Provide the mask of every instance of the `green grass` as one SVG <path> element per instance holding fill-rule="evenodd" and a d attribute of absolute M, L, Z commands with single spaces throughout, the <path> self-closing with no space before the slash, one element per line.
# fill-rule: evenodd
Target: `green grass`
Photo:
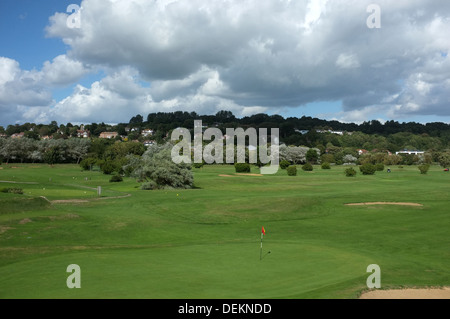
<path fill-rule="evenodd" d="M 315 298 L 356 298 L 366 287 L 367 265 L 380 264 L 382 288 L 442 286 L 450 286 L 450 240 L 448 233 L 450 222 L 448 200 L 450 175 L 438 167 L 432 167 L 427 175 L 421 175 L 417 167 L 392 168 L 392 173 L 378 172 L 373 176 L 344 177 L 344 166 L 322 171 L 318 166 L 311 172 L 298 171 L 298 176 L 288 176 L 284 169 L 275 175 L 219 177 L 234 174 L 234 166 L 207 166 L 194 170 L 196 188 L 191 190 L 155 191 L 141 191 L 136 181 L 127 178 L 121 183 L 108 183 L 110 177 L 97 172 L 82 172 L 77 165 L 13 165 L 0 169 L 0 180 L 14 183 L 0 183 L 0 187 L 18 187 L 24 189 L 24 195 L 0 193 L 0 298 Z M 344 204 L 369 201 L 420 202 L 424 207 L 380 206 L 351 207 Z M 66 267 L 77 263 L 81 268 L 81 289 L 68 289 Z M 265 227 L 267 234 L 264 239 L 264 257 L 260 262 L 259 255 L 261 225 Z M 48 201 L 81 199 L 88 202 L 52 203 Z M 95 190 L 102 185 L 103 192 L 100 201 Z M 114 198 L 128 194 L 132 196 L 123 198 Z M 255 167 L 251 173 L 259 173 Z"/>

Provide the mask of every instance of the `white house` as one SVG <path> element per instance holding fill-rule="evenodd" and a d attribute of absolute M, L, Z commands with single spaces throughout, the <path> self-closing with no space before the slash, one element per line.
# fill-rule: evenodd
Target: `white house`
<path fill-rule="evenodd" d="M 141 135 L 145 137 L 150 136 L 152 136 L 154 133 L 154 131 L 150 129 L 146 129 L 142 131 Z"/>
<path fill-rule="evenodd" d="M 423 154 L 426 152 L 422 151 L 413 151 L 406 150 L 397 152 L 396 151 L 396 155 L 402 154 L 415 155 Z"/>

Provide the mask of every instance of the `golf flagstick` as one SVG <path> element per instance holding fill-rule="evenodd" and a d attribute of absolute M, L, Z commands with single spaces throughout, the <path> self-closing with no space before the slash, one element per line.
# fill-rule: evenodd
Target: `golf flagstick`
<path fill-rule="evenodd" d="M 264 227 L 262 227 L 261 238 L 260 254 L 260 260 L 262 260 L 262 256 L 263 242 L 263 238 L 265 234 L 265 230 Z"/>

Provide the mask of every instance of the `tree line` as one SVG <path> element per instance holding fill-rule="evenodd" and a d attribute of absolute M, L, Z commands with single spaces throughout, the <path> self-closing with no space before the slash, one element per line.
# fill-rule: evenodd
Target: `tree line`
<path fill-rule="evenodd" d="M 146 139 L 150 139 L 161 145 L 169 140 L 172 132 L 175 128 L 182 127 L 193 130 L 195 120 L 202 120 L 204 126 L 218 128 L 224 132 L 229 128 L 280 128 L 280 142 L 292 147 L 316 148 L 322 156 L 328 155 L 325 161 L 338 164 L 345 163 L 345 156 L 359 157 L 358 149 L 366 150 L 372 153 L 388 154 L 403 150 L 420 150 L 428 153 L 432 162 L 438 162 L 450 152 L 450 125 L 438 122 L 423 124 L 413 122 L 405 123 L 390 121 L 383 124 L 375 120 L 359 124 L 325 120 L 304 116 L 300 118 L 292 117 L 285 118 L 279 115 L 257 114 L 239 118 L 229 111 L 221 111 L 213 115 L 200 115 L 195 112 L 185 112 L 179 111 L 151 113 L 145 118 L 139 114 L 131 118 L 128 122 L 111 125 L 103 123 L 93 123 L 84 125 L 60 124 L 54 121 L 49 124 L 36 124 L 30 123 L 10 125 L 5 129 L 0 125 L 0 162 L 12 162 L 80 163 L 82 159 L 91 158 L 102 161 L 112 160 L 111 150 L 114 144 L 133 142 L 133 147 L 140 150 L 131 151 L 132 155 L 145 152 L 144 145 L 137 146 Z M 119 132 L 119 136 L 112 140 L 98 139 L 99 133 L 107 131 Z M 86 139 L 75 138 L 81 128 L 90 132 L 92 138 Z M 145 129 L 150 129 L 154 131 L 152 137 L 143 137 L 140 133 Z M 22 138 L 18 139 L 9 138 L 16 133 L 24 133 Z M 50 140 L 42 140 L 43 136 L 51 136 Z"/>
<path fill-rule="evenodd" d="M 358 147 L 362 147 L 361 141 L 350 141 L 340 140 L 335 137 L 327 137 L 317 131 L 330 131 L 355 132 L 367 135 L 374 135 L 387 138 L 393 135 L 387 142 L 401 148 L 402 142 L 412 136 L 416 139 L 429 137 L 435 139 L 430 144 L 438 142 L 439 146 L 450 147 L 450 124 L 436 122 L 423 124 L 414 122 L 405 122 L 401 123 L 393 120 L 382 123 L 376 120 L 366 121 L 360 124 L 339 122 L 331 119 L 331 121 L 304 116 L 300 118 L 292 117 L 285 118 L 279 115 L 270 115 L 262 113 L 238 118 L 230 111 L 220 111 L 213 115 L 200 115 L 195 112 L 188 112 L 178 111 L 176 112 L 163 112 L 151 113 L 145 118 L 139 114 L 133 117 L 127 122 L 111 125 L 103 123 L 92 123 L 84 125 L 62 124 L 53 121 L 49 124 L 37 124 L 31 123 L 8 125 L 6 129 L 0 125 L 0 135 L 10 136 L 16 133 L 25 133 L 24 137 L 39 139 L 45 136 L 51 136 L 55 139 L 65 139 L 77 136 L 77 132 L 82 127 L 90 132 L 93 137 L 99 137 L 100 133 L 107 131 L 114 131 L 123 136 L 131 136 L 131 140 L 137 139 L 139 130 L 150 129 L 154 130 L 153 139 L 163 141 L 172 130 L 179 127 L 193 129 L 194 120 L 202 120 L 203 124 L 212 127 L 217 127 L 224 130 L 229 127 L 280 128 L 281 140 L 287 144 L 298 145 L 304 145 L 310 147 L 331 142 L 336 146 L 348 146 L 345 142 L 359 143 Z M 418 143 L 414 141 L 417 146 L 428 146 Z"/>

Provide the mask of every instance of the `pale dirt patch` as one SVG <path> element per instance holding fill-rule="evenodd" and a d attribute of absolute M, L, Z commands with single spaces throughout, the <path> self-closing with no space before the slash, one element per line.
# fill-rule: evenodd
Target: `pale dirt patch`
<path fill-rule="evenodd" d="M 23 225 L 29 223 L 33 222 L 32 221 L 31 219 L 27 218 L 24 219 L 19 222 L 19 224 Z"/>
<path fill-rule="evenodd" d="M 218 176 L 221 177 L 228 177 L 245 176 L 258 176 L 256 177 L 265 176 L 261 174 L 257 174 L 243 173 L 235 173 L 234 175 L 230 175 L 222 174 Z"/>
<path fill-rule="evenodd" d="M 75 219 L 80 218 L 80 216 L 76 214 L 68 213 L 70 214 L 67 214 L 59 216 L 48 216 L 48 217 L 51 221 L 60 220 Z"/>
<path fill-rule="evenodd" d="M 126 195 L 111 197 L 106 197 L 94 198 L 87 200 L 79 199 L 61 200 L 57 200 L 49 201 L 47 198 L 40 196 L 50 202 L 52 204 L 70 204 L 87 203 L 95 201 L 106 200 L 115 199 L 119 199 L 131 197 L 131 194 L 126 194 Z"/>
<path fill-rule="evenodd" d="M 87 203 L 90 201 L 86 200 L 72 199 L 74 200 L 54 200 L 50 202 L 53 204 L 70 204 L 83 203 Z"/>
<path fill-rule="evenodd" d="M 410 206 L 421 207 L 424 205 L 417 203 L 398 202 L 367 202 L 365 203 L 354 203 L 344 204 L 347 206 L 363 206 L 382 205 L 391 205 L 406 206 Z"/>
<path fill-rule="evenodd" d="M 245 176 L 265 176 L 261 174 L 257 174 L 243 173 L 236 173 L 236 175 Z"/>
<path fill-rule="evenodd" d="M 8 231 L 9 230 L 14 229 L 14 228 L 6 226 L 0 226 L 0 234 L 2 234 Z"/>
<path fill-rule="evenodd" d="M 113 224 L 108 227 L 109 230 L 119 230 L 127 226 L 127 224 L 123 222 L 118 222 Z"/>
<path fill-rule="evenodd" d="M 430 288 L 424 289 L 404 289 L 382 290 L 376 290 L 364 293 L 360 297 L 360 299 L 450 299 L 450 287 L 445 287 L 443 288 L 438 288 L 434 289 Z"/>
<path fill-rule="evenodd" d="M 0 183 L 4 183 L 17 184 L 23 184 L 36 185 L 39 183 L 35 182 L 23 182 L 7 181 L 0 181 Z"/>

